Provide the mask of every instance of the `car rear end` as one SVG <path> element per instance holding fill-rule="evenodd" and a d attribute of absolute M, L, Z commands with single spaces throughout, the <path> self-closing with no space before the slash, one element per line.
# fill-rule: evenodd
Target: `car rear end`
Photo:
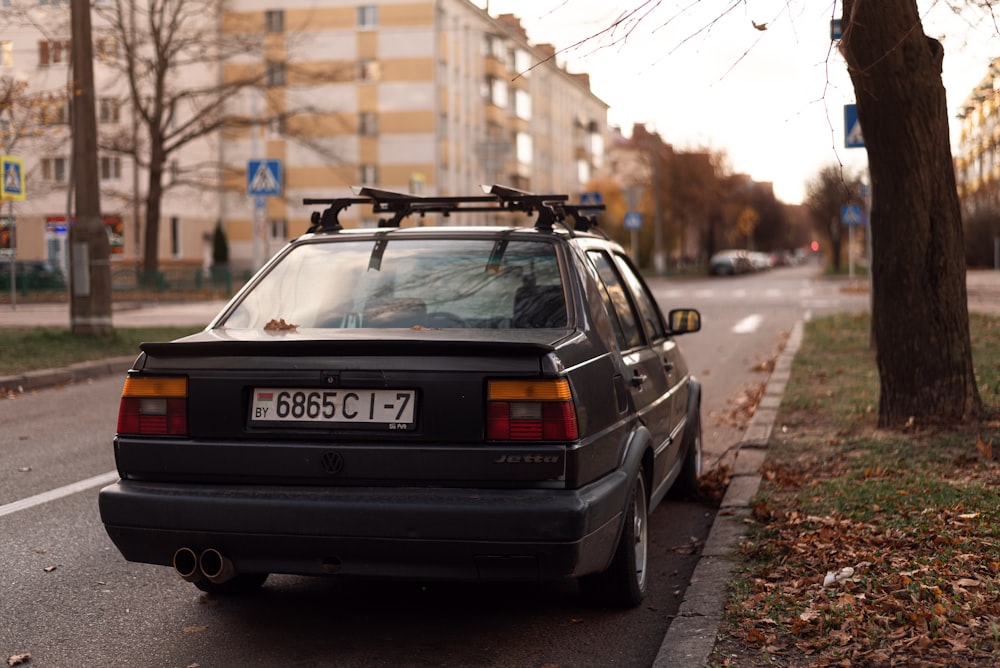
<path fill-rule="evenodd" d="M 173 343 L 145 344 L 124 385 L 114 449 L 121 480 L 100 492 L 101 515 L 112 540 L 128 560 L 175 566 L 188 580 L 222 583 L 238 574 L 282 573 L 473 580 L 533 580 L 580 576 L 606 568 L 616 547 L 631 478 L 618 468 L 631 424 L 622 409 L 625 396 L 617 361 L 596 334 L 583 292 L 578 259 L 556 235 L 476 232 L 449 238 L 397 230 L 395 234 L 345 236 L 343 247 L 320 238 L 304 240 L 285 253 L 303 253 L 294 263 L 277 258 L 206 331 Z"/>

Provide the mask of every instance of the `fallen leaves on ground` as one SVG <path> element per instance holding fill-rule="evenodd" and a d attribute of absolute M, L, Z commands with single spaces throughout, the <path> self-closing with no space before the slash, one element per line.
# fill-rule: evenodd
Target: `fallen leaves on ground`
<path fill-rule="evenodd" d="M 935 502 L 951 496 L 923 491 L 902 473 L 884 467 L 849 471 L 827 465 L 791 471 L 770 463 L 761 473 L 771 486 L 751 511 L 758 528 L 742 544 L 748 590 L 740 601 L 730 601 L 730 637 L 716 654 L 725 666 L 994 666 L 1000 664 L 1000 526 L 993 497 L 982 497 L 986 507 L 970 508 L 959 502 L 941 506 Z M 885 506 L 869 501 L 858 513 L 838 512 L 815 514 L 800 510 L 796 498 L 822 499 L 822 481 L 868 486 L 884 494 Z M 937 471 L 934 483 L 951 488 L 994 490 L 1000 485 L 1000 466 L 984 456 L 972 467 L 977 475 L 966 477 L 961 468 Z"/>

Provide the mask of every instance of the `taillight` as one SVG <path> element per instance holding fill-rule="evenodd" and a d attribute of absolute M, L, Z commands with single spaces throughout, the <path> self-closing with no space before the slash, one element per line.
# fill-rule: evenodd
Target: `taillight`
<path fill-rule="evenodd" d="M 517 441 L 570 441 L 578 439 L 578 428 L 572 393 L 567 379 L 522 381 L 512 380 L 489 381 L 487 393 L 487 426 L 486 435 L 488 440 Z"/>
<path fill-rule="evenodd" d="M 175 436 L 187 434 L 187 402 L 188 390 L 187 379 L 182 377 L 127 377 L 122 391 L 117 428 L 118 434 L 148 435 L 168 435 Z"/>

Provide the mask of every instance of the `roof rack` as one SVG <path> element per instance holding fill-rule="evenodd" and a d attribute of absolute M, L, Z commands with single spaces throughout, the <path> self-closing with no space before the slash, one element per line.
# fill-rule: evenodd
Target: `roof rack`
<path fill-rule="evenodd" d="M 568 204 L 569 195 L 560 194 L 536 194 L 497 184 L 482 187 L 486 194 L 479 196 L 425 196 L 380 189 L 365 186 L 353 188 L 356 197 L 327 199 L 321 198 L 307 198 L 302 201 L 306 205 L 329 205 L 323 212 L 312 212 L 310 232 L 335 232 L 344 229 L 339 220 L 339 213 L 355 204 L 370 204 L 374 213 L 391 215 L 379 220 L 378 227 L 399 227 L 405 218 L 414 214 L 422 216 L 428 213 L 440 213 L 446 216 L 456 212 L 510 212 L 537 213 L 534 228 L 549 232 L 557 222 L 571 232 L 588 232 L 597 226 L 596 213 L 605 208 L 603 204 L 582 206 Z M 574 225 L 569 227 L 567 217 L 573 217 Z"/>

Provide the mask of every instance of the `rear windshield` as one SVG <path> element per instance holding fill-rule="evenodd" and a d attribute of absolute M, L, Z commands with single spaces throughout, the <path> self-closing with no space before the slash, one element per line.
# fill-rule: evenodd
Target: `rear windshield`
<path fill-rule="evenodd" d="M 545 241 L 491 240 L 393 239 L 373 241 L 329 241 L 303 244 L 293 248 L 245 296 L 231 314 L 221 323 L 222 327 L 255 329 L 273 327 L 322 328 L 398 327 L 455 328 L 501 328 L 566 327 L 567 319 L 563 288 L 554 246 Z"/>

